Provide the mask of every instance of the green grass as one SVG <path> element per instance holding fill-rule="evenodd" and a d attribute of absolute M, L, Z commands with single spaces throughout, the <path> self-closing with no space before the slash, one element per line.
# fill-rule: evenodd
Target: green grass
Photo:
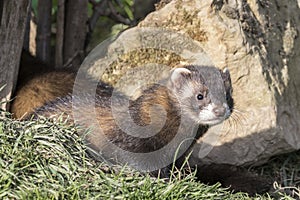
<path fill-rule="evenodd" d="M 15 121 L 8 118 L 2 118 L 0 121 L 0 199 L 272 199 L 267 195 L 250 198 L 246 193 L 239 193 L 233 194 L 227 189 L 221 188 L 219 184 L 208 186 L 196 181 L 192 173 L 184 177 L 178 177 L 169 181 L 154 178 L 120 166 L 111 167 L 103 163 L 96 162 L 88 156 L 82 139 L 76 135 L 74 127 L 66 125 L 62 122 L 51 123 L 47 121 Z M 287 178 L 299 178 L 299 163 L 297 173 L 294 169 L 292 163 L 294 158 L 298 164 L 300 159 L 299 153 L 295 153 L 291 158 L 284 157 L 289 160 L 275 160 L 273 164 L 254 169 L 257 171 L 265 173 L 266 169 L 271 175 L 273 169 L 281 171 L 283 167 Z M 288 195 L 277 192 L 278 197 L 285 199 L 289 199 Z M 294 181 L 290 181 L 289 185 L 294 184 Z"/>

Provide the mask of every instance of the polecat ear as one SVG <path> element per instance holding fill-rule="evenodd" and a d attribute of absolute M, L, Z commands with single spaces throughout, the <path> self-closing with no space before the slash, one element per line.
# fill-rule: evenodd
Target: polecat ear
<path fill-rule="evenodd" d="M 233 90 L 232 85 L 230 73 L 228 69 L 229 68 L 225 68 L 222 72 L 222 70 L 220 70 L 221 76 L 224 82 L 224 87 L 225 87 L 227 103 L 229 104 L 231 105 L 229 105 L 232 110 L 233 106 L 234 102 L 233 104 L 232 94 Z"/>
<path fill-rule="evenodd" d="M 172 72 L 170 79 L 172 83 L 172 85 L 176 88 L 180 88 L 182 84 L 183 80 L 184 77 L 190 75 L 192 73 L 189 69 L 183 68 L 175 68 Z"/>
<path fill-rule="evenodd" d="M 221 74 L 222 77 L 224 82 L 228 81 L 232 82 L 231 81 L 230 73 L 228 68 L 226 68 L 222 71 L 223 70 L 220 70 Z"/>
<path fill-rule="evenodd" d="M 230 73 L 228 69 L 229 68 L 225 68 L 222 72 L 222 70 L 220 70 L 221 76 L 224 82 L 224 85 L 226 90 L 232 87 L 231 82 L 231 78 Z"/>

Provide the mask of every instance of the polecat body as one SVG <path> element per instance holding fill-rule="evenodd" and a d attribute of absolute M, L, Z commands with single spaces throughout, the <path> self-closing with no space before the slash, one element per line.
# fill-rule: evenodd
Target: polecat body
<path fill-rule="evenodd" d="M 103 83 L 99 83 L 97 88 L 96 95 L 84 92 L 58 99 L 34 111 L 36 116 L 42 115 L 48 117 L 62 114 L 79 124 L 93 129 L 85 138 L 92 149 L 106 159 L 128 164 L 138 169 L 150 171 L 155 168 L 152 168 L 148 158 L 140 160 L 136 156 L 138 153 L 147 154 L 151 152 L 160 151 L 172 141 L 172 145 L 164 152 L 161 160 L 152 162 L 164 162 L 169 165 L 167 159 L 173 160 L 173 157 L 178 148 L 185 139 L 189 138 L 190 140 L 182 146 L 180 156 L 193 144 L 195 138 L 199 137 L 207 130 L 207 126 L 220 123 L 230 116 L 233 105 L 231 94 L 227 94 L 231 89 L 230 80 L 229 72 L 220 72 L 217 68 L 207 67 L 188 66 L 183 68 L 177 68 L 172 71 L 169 78 L 158 84 L 155 84 L 143 91 L 141 96 L 135 100 L 130 100 L 124 95 L 113 90 L 113 88 Z M 200 127 L 197 133 L 197 126 L 201 126 Z"/>
<path fill-rule="evenodd" d="M 169 175 L 170 166 L 176 153 L 178 159 L 174 165 L 181 165 L 187 153 L 193 145 L 196 139 L 200 137 L 207 131 L 208 126 L 220 123 L 230 116 L 233 108 L 232 90 L 230 76 L 228 71 L 222 72 L 212 67 L 187 66 L 187 67 L 174 69 L 168 78 L 159 84 L 155 84 L 143 91 L 141 96 L 135 100 L 131 100 L 123 94 L 116 91 L 111 86 L 101 82 L 94 88 L 84 88 L 81 82 L 73 92 L 73 96 L 69 95 L 51 102 L 38 109 L 34 113 L 36 117 L 41 115 L 46 117 L 57 116 L 68 117 L 70 121 L 91 129 L 88 134 L 84 135 L 93 155 L 98 158 L 129 165 L 141 171 L 152 171 L 155 176 L 157 171 L 161 169 L 164 175 Z M 213 183 L 220 182 L 226 187 L 230 187 L 234 190 L 247 192 L 252 195 L 268 191 L 272 182 L 264 177 L 258 176 L 236 166 L 212 164 L 200 166 L 197 172 L 197 177 L 206 183 Z"/>

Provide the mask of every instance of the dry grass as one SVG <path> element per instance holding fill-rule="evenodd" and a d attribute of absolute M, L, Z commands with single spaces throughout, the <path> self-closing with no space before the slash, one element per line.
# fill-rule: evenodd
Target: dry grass
<path fill-rule="evenodd" d="M 277 156 L 270 159 L 269 162 L 261 166 L 253 168 L 258 173 L 274 178 L 276 181 L 274 184 L 274 188 L 277 194 L 278 193 L 284 194 L 297 199 L 300 199 L 300 151 L 296 151 L 296 152 L 289 153 Z"/>

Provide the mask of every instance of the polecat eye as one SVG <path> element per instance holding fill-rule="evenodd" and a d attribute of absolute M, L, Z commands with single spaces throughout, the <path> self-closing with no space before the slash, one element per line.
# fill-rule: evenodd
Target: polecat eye
<path fill-rule="evenodd" d="M 203 98 L 204 98 L 202 94 L 198 94 L 197 96 L 197 100 L 203 100 Z"/>

